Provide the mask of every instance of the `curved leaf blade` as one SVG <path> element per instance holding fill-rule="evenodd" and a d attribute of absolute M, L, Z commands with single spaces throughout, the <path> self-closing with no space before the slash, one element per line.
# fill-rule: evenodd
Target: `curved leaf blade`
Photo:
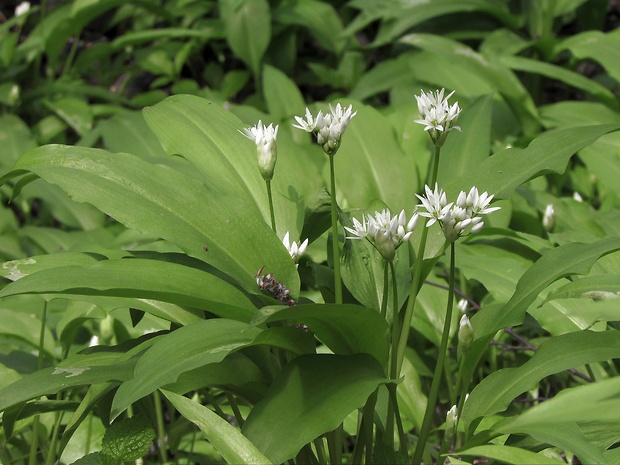
<path fill-rule="evenodd" d="M 511 401 L 519 395 L 535 387 L 541 379 L 551 374 L 588 363 L 592 363 L 620 357 L 620 333 L 615 331 L 598 332 L 586 331 L 553 337 L 542 344 L 531 359 L 518 368 L 506 368 L 493 373 L 476 386 L 472 391 L 464 407 L 462 417 L 466 428 L 477 418 L 505 410 Z"/>
<path fill-rule="evenodd" d="M 199 181 L 166 166 L 148 163 L 135 156 L 127 154 L 111 154 L 101 150 L 68 146 L 50 145 L 35 149 L 21 157 L 16 164 L 16 172 L 31 171 L 50 182 L 58 185 L 76 200 L 90 203 L 127 226 L 147 234 L 159 236 L 176 244 L 189 255 L 207 262 L 238 280 L 249 289 L 256 289 L 254 274 L 264 265 L 296 295 L 299 284 L 297 271 L 285 248 L 246 198 L 211 190 Z"/>
<path fill-rule="evenodd" d="M 523 320 L 528 307 L 534 302 L 540 293 L 551 284 L 561 278 L 577 274 L 586 274 L 592 266 L 600 257 L 620 249 L 620 238 L 605 238 L 591 244 L 575 243 L 566 244 L 544 253 L 523 275 L 519 280 L 514 294 L 504 306 L 491 307 L 488 311 L 477 313 L 471 320 L 478 338 L 493 334 L 499 329 L 520 324 Z"/>
<path fill-rule="evenodd" d="M 162 392 L 185 418 L 197 425 L 205 435 L 209 441 L 228 463 L 235 464 L 272 464 L 269 460 L 237 429 L 209 409 L 187 398 L 168 391 L 162 390 Z"/>
<path fill-rule="evenodd" d="M 0 297 L 24 294 L 64 294 L 127 297 L 158 300 L 203 309 L 219 315 L 249 321 L 255 313 L 254 306 L 241 291 L 217 276 L 195 268 L 174 263 L 136 258 L 137 259 L 105 260 L 84 268 L 76 266 L 67 266 L 41 271 L 24 277 L 8 285 L 0 291 Z"/>
<path fill-rule="evenodd" d="M 296 358 L 286 366 L 274 382 L 266 398 L 257 404 L 250 413 L 242 429 L 245 436 L 252 441 L 261 452 L 274 463 L 281 463 L 293 457 L 303 446 L 319 436 L 336 428 L 351 411 L 364 405 L 368 397 L 380 385 L 390 381 L 383 376 L 383 370 L 379 364 L 372 356 L 364 354 L 342 355 L 322 354 L 324 355 L 304 355 Z"/>
<path fill-rule="evenodd" d="M 230 351 L 249 345 L 262 330 L 237 321 L 220 318 L 197 322 L 183 327 L 169 334 L 160 337 L 144 354 L 137 363 L 133 379 L 121 385 L 118 390 L 112 403 L 111 416 L 116 417 L 134 402 L 149 394 L 159 388 L 177 381 L 178 377 L 183 373 L 208 364 L 221 362 Z"/>

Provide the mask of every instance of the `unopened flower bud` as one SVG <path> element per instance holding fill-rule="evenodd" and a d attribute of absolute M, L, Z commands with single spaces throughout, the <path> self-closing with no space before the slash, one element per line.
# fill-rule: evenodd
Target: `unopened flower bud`
<path fill-rule="evenodd" d="M 242 134 L 255 142 L 257 150 L 259 171 L 265 181 L 269 181 L 273 178 L 277 156 L 277 150 L 276 139 L 278 131 L 278 127 L 271 124 L 268 126 L 263 125 L 260 120 L 257 125 L 243 130 Z"/>
<path fill-rule="evenodd" d="M 459 350 L 463 353 L 467 353 L 469 351 L 474 340 L 474 330 L 468 317 L 464 314 L 461 318 L 459 326 L 458 339 L 459 343 L 458 346 Z"/>
<path fill-rule="evenodd" d="M 555 213 L 554 208 L 552 204 L 548 204 L 545 209 L 545 211 L 543 215 L 542 222 L 544 228 L 548 232 L 552 230 L 555 224 Z"/>
<path fill-rule="evenodd" d="M 375 246 L 382 256 L 386 261 L 390 262 L 394 259 L 395 255 L 396 247 L 389 233 L 385 232 L 378 232 L 375 237 Z"/>

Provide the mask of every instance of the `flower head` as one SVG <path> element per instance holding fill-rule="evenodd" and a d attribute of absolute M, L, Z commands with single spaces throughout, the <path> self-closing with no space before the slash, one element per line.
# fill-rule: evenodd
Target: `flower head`
<path fill-rule="evenodd" d="M 417 196 L 423 203 L 417 206 L 427 210 L 418 214 L 432 219 L 426 225 L 430 226 L 435 222 L 439 223 L 447 240 L 454 243 L 459 237 L 480 231 L 484 225 L 481 215 L 489 214 L 500 209 L 500 207 L 488 207 L 494 196 L 484 192 L 480 195 L 476 187 L 472 187 L 469 193 L 460 192 L 455 202 L 447 204 L 445 193 L 436 186 L 433 192 L 425 185 L 426 196 Z"/>
<path fill-rule="evenodd" d="M 20 16 L 25 14 L 29 11 L 31 6 L 30 2 L 26 1 L 19 3 L 15 9 L 15 16 Z"/>
<path fill-rule="evenodd" d="M 445 192 L 439 189 L 436 182 L 434 191 L 432 191 L 428 185 L 425 185 L 425 196 L 415 195 L 423 202 L 418 206 L 423 206 L 426 210 L 426 212 L 420 212 L 419 215 L 425 217 L 431 218 L 427 224 L 427 227 L 432 225 L 447 213 L 452 206 L 452 203 L 448 204 Z"/>
<path fill-rule="evenodd" d="M 329 105 L 330 113 L 323 114 L 320 110 L 315 118 L 306 107 L 305 119 L 297 116 L 295 118 L 298 124 L 292 126 L 314 134 L 318 143 L 329 156 L 334 155 L 339 148 L 342 136 L 350 121 L 357 113 L 352 111 L 352 104 L 345 109 L 338 103 L 335 108 Z"/>
<path fill-rule="evenodd" d="M 434 144 L 438 147 L 444 144 L 448 132 L 454 129 L 460 130 L 460 126 L 454 126 L 461 111 L 458 102 L 450 106 L 448 100 L 454 93 L 454 91 L 444 98 L 445 89 L 427 93 L 421 91 L 421 96 L 416 96 L 419 112 L 420 119 L 413 121 L 425 125 L 425 131 L 429 131 L 429 134 Z"/>
<path fill-rule="evenodd" d="M 418 215 L 414 214 L 408 221 L 404 209 L 398 215 L 392 216 L 389 209 L 384 209 L 382 212 L 375 212 L 374 217 L 369 214 L 364 216 L 361 224 L 358 219 L 353 219 L 354 228 L 344 227 L 348 232 L 352 234 L 348 239 L 361 239 L 366 238 L 379 252 L 385 260 L 390 261 L 394 259 L 396 250 L 402 243 L 407 241 L 411 236 L 418 219 Z"/>
<path fill-rule="evenodd" d="M 272 124 L 268 126 L 263 125 L 261 120 L 254 127 L 246 128 L 240 132 L 249 139 L 255 142 L 257 149 L 258 161 L 259 169 L 265 181 L 270 181 L 273 177 L 277 156 L 277 152 L 276 139 L 279 127 Z"/>
<path fill-rule="evenodd" d="M 303 242 L 290 242 L 290 235 L 288 231 L 287 231 L 282 240 L 283 244 L 289 253 L 292 259 L 295 261 L 304 253 L 308 244 L 308 238 Z"/>

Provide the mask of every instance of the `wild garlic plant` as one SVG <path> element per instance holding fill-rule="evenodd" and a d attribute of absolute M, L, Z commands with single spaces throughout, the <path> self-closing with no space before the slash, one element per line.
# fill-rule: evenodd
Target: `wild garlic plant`
<path fill-rule="evenodd" d="M 436 183 L 441 148 L 452 130 L 462 130 L 455 124 L 461 112 L 458 102 L 451 105 L 447 102 L 454 92 L 444 98 L 445 88 L 416 96 L 419 114 L 415 122 L 423 125 L 436 151 L 431 161 L 430 182 L 424 188 L 424 195 L 416 194 L 421 203 L 409 218 L 404 210 L 395 216 L 387 209 L 363 216 L 361 221 L 353 217 L 353 226 L 344 226 L 348 240 L 367 240 L 380 255 L 384 261 L 383 297 L 380 314 L 389 322 L 389 360 L 386 373 L 391 382 L 387 384 L 389 394 L 385 429 L 374 437 L 372 431 L 376 394 L 372 395 L 363 411 L 359 421 L 358 440 L 353 459 L 356 464 L 365 452 L 365 463 L 371 463 L 374 440 L 383 437 L 389 444 L 393 440 L 396 425 L 399 439 L 399 452 L 407 457 L 407 443 L 397 403 L 397 384 L 402 363 L 402 352 L 407 345 L 412 313 L 421 284 L 421 269 L 428 228 L 438 223 L 450 248 L 448 299 L 438 357 L 425 413 L 412 463 L 421 463 L 438 394 L 447 353 L 455 292 L 455 242 L 461 237 L 479 232 L 484 224 L 482 217 L 501 208 L 490 206 L 494 196 L 486 192 L 480 193 L 474 185 L 468 192 L 461 191 L 454 201 L 448 202 L 446 193 Z M 342 294 L 340 272 L 340 256 L 337 224 L 338 220 L 335 185 L 334 156 L 340 147 L 343 133 L 356 113 L 351 106 L 344 108 L 338 103 L 329 113 L 320 112 L 315 116 L 306 108 L 305 118 L 297 116 L 294 127 L 312 133 L 330 160 L 331 210 L 332 234 L 336 304 L 342 304 Z M 397 249 L 411 238 L 420 216 L 424 224 L 414 266 L 412 286 L 405 312 L 401 316 L 398 300 L 394 261 Z M 269 184 L 275 163 L 277 126 L 265 128 L 260 121 L 257 126 L 245 130 L 245 135 L 256 142 L 261 173 Z M 473 330 L 465 314 L 460 325 L 459 339 L 463 351 L 473 338 Z M 305 251 L 308 241 L 290 243 L 288 231 L 282 240 L 294 261 Z M 457 410 L 456 404 L 449 414 L 452 426 L 447 428 L 443 443 L 449 447 L 462 403 Z M 388 316 L 389 272 L 391 273 L 393 309 Z M 273 209 L 269 195 L 272 216 Z M 433 191 L 428 185 L 434 185 Z"/>

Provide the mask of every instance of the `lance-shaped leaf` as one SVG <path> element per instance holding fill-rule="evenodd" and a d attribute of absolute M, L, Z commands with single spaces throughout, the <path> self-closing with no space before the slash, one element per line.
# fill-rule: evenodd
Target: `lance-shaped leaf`
<path fill-rule="evenodd" d="M 365 354 L 341 355 L 324 354 L 320 355 L 304 355 L 296 358 L 285 367 L 274 382 L 266 398 L 259 402 L 250 413 L 242 429 L 246 437 L 251 440 L 264 455 L 274 463 L 281 463 L 295 456 L 303 446 L 322 434 L 333 430 L 354 410 L 363 406 L 369 396 L 380 385 L 389 381 L 384 377 L 382 368 L 372 356 Z"/>
<path fill-rule="evenodd" d="M 227 354 L 234 350 L 249 345 L 261 330 L 241 322 L 221 318 L 202 321 L 185 326 L 167 335 L 160 337 L 152 347 L 141 357 L 136 366 L 134 378 L 120 386 L 113 401 L 111 414 L 114 418 L 134 402 L 163 386 L 176 382 L 180 374 L 205 365 L 222 361 Z"/>
<path fill-rule="evenodd" d="M 592 266 L 600 257 L 620 249 L 620 238 L 605 238 L 591 244 L 571 243 L 553 249 L 543 254 L 523 275 L 518 282 L 515 292 L 509 301 L 503 306 L 495 306 L 475 315 L 472 321 L 477 337 L 484 337 L 506 327 L 521 324 L 528 308 L 536 299 L 540 293 L 552 283 L 564 277 L 579 274 L 586 274 Z"/>
<path fill-rule="evenodd" d="M 532 141 L 528 147 L 524 149 L 510 148 L 495 154 L 478 165 L 471 167 L 468 171 L 445 188 L 449 196 L 456 196 L 460 190 L 468 191 L 473 186 L 477 186 L 480 192 L 487 191 L 498 198 L 508 198 L 517 187 L 530 179 L 551 172 L 560 173 L 564 171 L 570 158 L 578 151 L 590 145 L 602 136 L 610 132 L 620 129 L 620 125 L 616 124 L 599 125 L 565 128 L 544 133 Z"/>
<path fill-rule="evenodd" d="M 166 99 L 156 105 L 142 110 L 145 120 L 168 154 L 182 156 L 191 164 L 205 184 L 212 190 L 237 198 L 248 199 L 248 205 L 238 205 L 238 209 L 243 208 L 247 215 L 261 215 L 267 224 L 271 221 L 265 182 L 260 174 L 257 163 L 256 144 L 238 131 L 258 123 L 258 120 L 245 124 L 230 111 L 223 107 L 196 96 L 178 95 Z M 272 183 L 274 207 L 279 236 L 282 237 L 287 230 L 292 232 L 301 228 L 302 215 L 298 212 L 304 211 L 303 184 L 299 179 L 308 175 L 308 169 L 298 161 L 302 157 L 296 153 L 297 147 L 286 139 L 285 131 L 280 131 L 277 144 L 280 149 Z"/>
<path fill-rule="evenodd" d="M 545 301 L 546 302 L 556 299 L 576 298 L 580 297 L 598 300 L 607 300 L 620 298 L 620 275 L 598 275 L 585 277 L 575 280 L 555 290 L 548 295 Z"/>
<path fill-rule="evenodd" d="M 164 261 L 131 258 L 118 260 L 107 260 L 96 263 L 88 267 L 67 266 L 45 270 L 26 276 L 8 285 L 0 291 L 0 297 L 23 294 L 61 294 L 128 297 L 152 299 L 206 310 L 218 315 L 243 320 L 250 321 L 254 313 L 254 306 L 242 292 L 217 276 L 198 269 Z"/>
<path fill-rule="evenodd" d="M 383 364 L 387 362 L 387 351 L 386 336 L 388 328 L 386 321 L 378 311 L 357 305 L 347 304 L 336 305 L 330 304 L 312 304 L 308 305 L 299 305 L 292 308 L 285 308 L 272 315 L 274 308 L 266 307 L 258 311 L 260 316 L 255 319 L 254 325 L 265 320 L 270 322 L 288 320 L 296 324 L 306 324 L 316 337 L 335 353 L 340 354 L 366 353 L 372 355 Z"/>
<path fill-rule="evenodd" d="M 228 463 L 235 464 L 263 464 L 267 465 L 271 463 L 238 429 L 209 409 L 187 398 L 168 391 L 162 391 L 178 411 L 188 420 L 196 424 L 206 436 L 209 441 Z"/>
<path fill-rule="evenodd" d="M 502 369 L 490 375 L 474 388 L 465 404 L 463 411 L 462 418 L 466 427 L 477 418 L 505 410 L 513 399 L 524 392 L 535 388 L 540 380 L 548 375 L 589 363 L 598 362 L 620 357 L 620 333 L 616 331 L 597 332 L 585 331 L 586 332 L 571 333 L 552 338 L 541 344 L 534 356 L 520 367 Z"/>
<path fill-rule="evenodd" d="M 243 283 L 249 289 L 256 289 L 254 275 L 263 265 L 296 294 L 299 284 L 298 274 L 286 250 L 247 197 L 210 189 L 198 180 L 187 176 L 169 167 L 150 163 L 130 154 L 114 154 L 91 148 L 48 145 L 29 152 L 18 160 L 14 171 L 6 175 L 0 182 L 29 171 L 60 187 L 76 200 L 90 203 L 127 226 L 147 234 L 159 236 L 177 245 L 189 255 L 205 261 Z"/>

